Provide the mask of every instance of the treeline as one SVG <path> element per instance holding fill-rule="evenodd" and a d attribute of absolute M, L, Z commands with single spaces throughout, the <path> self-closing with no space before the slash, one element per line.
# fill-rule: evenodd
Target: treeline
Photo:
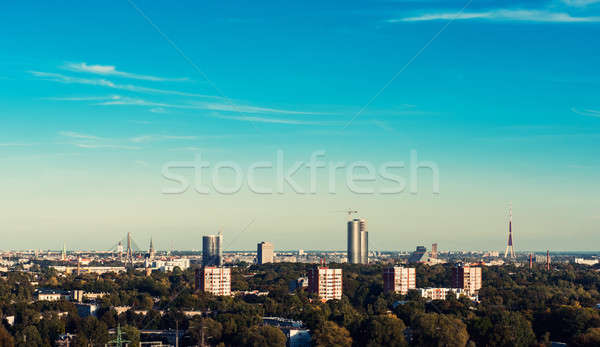
<path fill-rule="evenodd" d="M 184 332 L 180 345 L 191 346 L 203 343 L 214 346 L 285 346 L 285 337 L 280 329 L 262 325 L 262 316 L 276 316 L 303 321 L 312 334 L 314 346 L 546 346 L 552 341 L 565 342 L 573 346 L 600 346 L 600 314 L 596 306 L 600 301 L 600 274 L 594 268 L 556 263 L 551 271 L 510 266 L 484 267 L 480 303 L 474 303 L 463 297 L 459 299 L 449 296 L 447 300 L 426 302 L 414 291 L 405 296 L 383 293 L 382 265 L 330 265 L 343 267 L 344 298 L 323 303 L 303 289 L 289 293 L 289 282 L 307 274 L 310 264 L 277 263 L 273 264 L 234 267 L 232 273 L 232 289 L 240 291 L 252 290 L 269 291 L 269 296 L 214 297 L 194 290 L 194 271 L 153 272 L 148 278 L 138 271 L 117 274 L 69 276 L 62 277 L 52 270 L 44 269 L 36 280 L 30 273 L 10 273 L 0 281 L 0 309 L 3 317 L 14 316 L 13 326 L 4 319 L 0 332 L 0 346 L 53 346 L 58 336 L 65 333 L 77 334 L 74 346 L 103 345 L 113 338 L 107 331 L 120 325 L 133 346 L 140 344 L 140 329 L 177 329 Z M 65 290 L 82 289 L 89 292 L 108 293 L 99 302 L 97 317 L 79 318 L 75 305 L 68 302 L 33 302 L 34 287 L 29 282 L 39 281 L 39 286 Z M 443 264 L 433 266 L 417 265 L 417 287 L 449 287 L 451 279 L 451 265 Z M 132 310 L 117 315 L 114 306 L 131 306 Z M 203 315 L 188 318 L 183 311 L 202 311 Z"/>

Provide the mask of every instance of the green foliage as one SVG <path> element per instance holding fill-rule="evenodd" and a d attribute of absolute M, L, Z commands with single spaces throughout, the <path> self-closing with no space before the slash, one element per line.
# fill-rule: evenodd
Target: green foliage
<path fill-rule="evenodd" d="M 406 346 L 405 332 L 414 345 L 430 345 L 525 346 L 560 341 L 576 346 L 599 345 L 600 314 L 594 306 L 600 302 L 600 274 L 589 267 L 557 263 L 551 272 L 508 266 L 483 267 L 483 286 L 480 292 L 481 303 L 473 303 L 465 297 L 426 302 L 415 290 L 405 295 L 383 293 L 382 264 L 337 264 L 343 271 L 343 298 L 323 303 L 303 288 L 289 293 L 288 283 L 306 274 L 313 264 L 275 263 L 277 264 L 232 266 L 232 286 L 234 290 L 251 290 L 270 291 L 268 296 L 247 295 L 232 297 L 217 297 L 194 290 L 194 269 L 177 270 L 170 273 L 156 272 L 147 277 L 140 271 L 131 270 L 125 273 L 96 275 L 90 274 L 62 276 L 42 264 L 40 273 L 12 272 L 0 279 L 0 311 L 3 316 L 15 315 L 15 323 L 0 330 L 0 345 L 32 345 L 51 346 L 59 335 L 66 332 L 78 335 L 72 346 L 102 345 L 108 340 L 107 330 L 119 324 L 133 336 L 141 329 L 178 329 L 186 331 L 181 345 L 199 345 L 203 340 L 210 345 L 242 346 L 281 342 L 281 329 L 263 326 L 262 316 L 274 316 L 301 320 L 311 332 L 316 345 L 359 346 Z M 66 290 L 78 289 L 107 294 L 101 301 L 96 317 L 80 318 L 73 304 L 65 301 L 49 302 L 34 302 L 32 281 L 38 281 L 40 285 Z M 450 285 L 451 264 L 417 265 L 417 287 L 446 287 Z M 118 315 L 113 306 L 132 306 L 131 310 Z M 203 311 L 203 315 L 189 317 L 183 313 L 189 310 Z M 142 309 L 146 314 L 134 313 Z"/>
<path fill-rule="evenodd" d="M 389 346 L 396 347 L 407 346 L 404 334 L 406 327 L 403 321 L 394 315 L 379 315 L 377 316 L 372 316 L 362 322 L 358 330 L 358 334 L 354 336 L 355 341 L 361 346 Z"/>
<path fill-rule="evenodd" d="M 249 329 L 248 334 L 245 345 L 253 347 L 286 347 L 286 337 L 282 331 L 278 328 L 266 325 L 261 326 L 254 326 Z"/>
<path fill-rule="evenodd" d="M 434 313 L 425 313 L 417 316 L 412 327 L 413 341 L 416 345 L 425 346 L 464 346 L 468 343 L 469 336 L 467 332 L 466 325 L 459 319 L 453 316 Z"/>
<path fill-rule="evenodd" d="M 313 342 L 316 347 L 348 347 L 352 345 L 352 339 L 348 330 L 344 328 L 339 326 L 333 322 L 327 321 L 319 328 L 313 330 Z"/>

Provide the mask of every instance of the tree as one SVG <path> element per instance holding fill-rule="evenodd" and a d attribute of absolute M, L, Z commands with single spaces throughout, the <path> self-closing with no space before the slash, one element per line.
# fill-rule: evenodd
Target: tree
<path fill-rule="evenodd" d="M 7 347 L 13 347 L 14 345 L 14 339 L 12 335 L 6 330 L 2 324 L 0 324 L 0 346 Z"/>
<path fill-rule="evenodd" d="M 348 347 L 352 345 L 352 339 L 348 330 L 344 328 L 339 326 L 331 321 L 326 321 L 321 327 L 313 331 L 313 342 L 316 347 L 324 346 L 331 347 Z"/>
<path fill-rule="evenodd" d="M 246 345 L 254 347 L 285 347 L 287 339 L 283 332 L 278 328 L 266 325 L 261 326 L 253 326 L 249 331 Z"/>
<path fill-rule="evenodd" d="M 585 347 L 600 346 L 600 328 L 589 328 L 585 333 L 577 335 L 573 340 L 572 345 L 576 347 Z"/>
<path fill-rule="evenodd" d="M 221 341 L 222 337 L 223 328 L 222 324 L 210 318 L 205 318 L 198 321 L 194 321 L 190 323 L 190 327 L 188 331 L 189 334 L 192 339 L 193 343 L 201 345 L 202 341 L 207 342 L 211 341 L 211 345 Z"/>
<path fill-rule="evenodd" d="M 140 332 L 136 327 L 128 325 L 127 325 L 123 327 L 122 326 L 122 331 L 125 335 L 125 338 L 130 341 L 129 346 L 130 347 L 139 347 L 140 345 Z"/>
<path fill-rule="evenodd" d="M 108 339 L 108 329 L 105 323 L 99 320 L 92 316 L 88 316 L 82 320 L 82 324 L 81 329 L 79 333 L 86 337 L 89 343 L 96 344 L 103 344 L 107 343 Z"/>
<path fill-rule="evenodd" d="M 19 333 L 17 333 L 17 347 L 40 347 L 43 345 L 43 341 L 36 327 L 34 326 L 27 326 Z"/>
<path fill-rule="evenodd" d="M 532 329 L 531 324 L 523 315 L 518 312 L 498 311 L 492 311 L 491 313 L 480 319 L 474 324 L 472 330 L 473 338 L 478 345 L 489 346 L 528 346 L 534 342 L 536 337 Z"/>
<path fill-rule="evenodd" d="M 443 315 L 435 313 L 425 313 L 417 316 L 413 325 L 411 326 L 413 330 L 413 341 L 416 345 L 427 346 L 465 346 L 469 338 L 465 324 L 459 319 L 451 315 Z"/>
<path fill-rule="evenodd" d="M 359 342 L 361 346 L 389 346 L 394 347 L 407 346 L 404 335 L 406 327 L 403 321 L 394 316 L 379 315 L 379 316 L 370 317 L 362 323 L 357 336 L 354 339 Z"/>

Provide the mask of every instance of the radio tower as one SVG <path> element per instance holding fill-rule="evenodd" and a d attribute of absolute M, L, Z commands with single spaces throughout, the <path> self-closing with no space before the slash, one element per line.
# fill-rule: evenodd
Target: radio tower
<path fill-rule="evenodd" d="M 505 252 L 504 257 L 506 258 L 509 254 L 509 249 L 510 251 L 510 258 L 515 258 L 512 235 L 512 206 L 511 204 L 509 212 L 510 216 L 509 223 L 509 234 L 508 243 Z"/>

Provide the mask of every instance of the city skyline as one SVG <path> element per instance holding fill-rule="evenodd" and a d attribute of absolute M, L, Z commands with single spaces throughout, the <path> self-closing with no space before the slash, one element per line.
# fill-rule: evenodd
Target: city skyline
<path fill-rule="evenodd" d="M 515 252 L 527 250 L 593 251 L 600 240 L 600 212 L 597 208 L 600 124 L 598 49 L 593 43 L 600 35 L 600 3 L 569 1 L 518 2 L 510 5 L 496 1 L 469 4 L 457 1 L 445 3 L 377 2 L 369 4 L 275 3 L 258 8 L 249 4 L 189 3 L 180 7 L 160 2 L 139 1 L 136 8 L 126 2 L 97 5 L 77 3 L 41 4 L 18 2 L 7 4 L 2 22 L 0 84 L 3 91 L 0 115 L 0 164 L 2 249 L 77 249 L 108 249 L 130 231 L 139 240 L 153 239 L 157 249 L 202 249 L 202 236 L 224 230 L 224 249 L 254 249 L 260 240 L 268 240 L 281 249 L 346 250 L 344 216 L 330 211 L 352 207 L 368 220 L 370 250 L 409 250 L 438 241 L 441 250 L 502 250 L 506 247 L 507 207 L 513 202 Z M 428 169 L 418 170 L 418 190 L 414 195 L 408 187 L 399 194 L 356 194 L 340 179 L 334 194 L 329 192 L 327 169 L 316 169 L 314 193 L 297 194 L 286 184 L 284 193 L 256 194 L 246 184 L 235 194 L 201 194 L 191 189 L 182 194 L 162 194 L 174 184 L 163 175 L 166 163 L 192 161 L 199 156 L 213 164 L 227 160 L 244 169 L 262 161 L 276 162 L 281 151 L 287 171 L 297 161 L 308 163 L 315 152 L 324 151 L 321 162 L 368 162 L 378 169 L 384 163 L 402 161 L 407 165 L 396 173 L 406 178 L 412 151 L 439 168 L 439 194 L 435 194 L 435 180 Z M 276 169 L 256 169 L 256 185 L 278 188 Z M 304 187 L 311 187 L 313 177 L 306 166 L 293 177 Z M 377 176 L 375 187 L 387 187 L 388 183 Z M 233 177 L 223 174 L 223 184 L 230 186 Z"/>

